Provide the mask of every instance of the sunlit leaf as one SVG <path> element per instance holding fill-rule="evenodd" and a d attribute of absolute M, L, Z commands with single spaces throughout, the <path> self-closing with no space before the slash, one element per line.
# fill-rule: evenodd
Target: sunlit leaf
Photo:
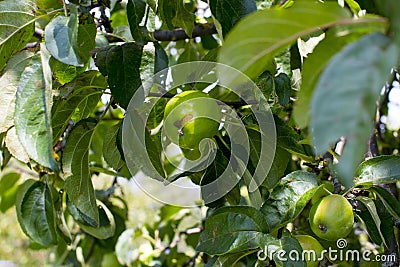
<path fill-rule="evenodd" d="M 58 16 L 51 21 L 45 28 L 45 44 L 51 55 L 61 62 L 69 65 L 78 66 L 83 66 L 84 63 L 78 54 L 78 18 L 77 9 L 75 5 L 71 5 L 71 12 L 69 17 L 62 16 Z"/>
<path fill-rule="evenodd" d="M 349 19 L 350 15 L 345 9 L 341 8 L 335 3 L 330 2 L 322 3 L 303 1 L 299 2 L 295 2 L 293 6 L 289 8 L 275 8 L 259 11 L 252 14 L 241 20 L 228 35 L 220 52 L 218 62 L 234 67 L 254 79 L 265 70 L 268 62 L 272 60 L 274 55 L 286 48 L 300 37 L 311 33 L 322 28 L 332 26 L 341 21 Z M 225 73 L 220 73 L 220 79 L 228 79 L 229 75 Z"/>
<path fill-rule="evenodd" d="M 313 142 L 317 154 L 322 154 L 342 136 L 346 137 L 346 145 L 337 168 L 340 181 L 347 187 L 352 186 L 354 173 L 357 166 L 361 161 L 366 149 L 367 141 L 371 134 L 374 126 L 375 111 L 374 107 L 379 96 L 380 91 L 389 77 L 391 68 L 396 65 L 398 56 L 397 47 L 392 44 L 389 38 L 379 33 L 373 33 L 362 38 L 358 41 L 348 45 L 331 59 L 320 77 L 313 94 L 311 105 L 311 123 Z"/>
<path fill-rule="evenodd" d="M 5 131 L 9 128 L 14 125 L 14 114 L 16 95 L 17 90 L 19 81 L 22 73 L 32 57 L 33 57 L 34 53 L 28 51 L 24 51 L 17 54 L 10 59 L 5 67 L 3 75 L 0 78 L 0 84 L 2 84 L 2 88 L 0 91 L 0 108 L 2 111 L 0 114 L 0 133 Z"/>
<path fill-rule="evenodd" d="M 0 71 L 3 69 L 8 59 L 14 54 L 22 49 L 28 42 L 34 31 L 34 24 L 33 22 L 36 5 L 35 1 L 29 0 L 23 1 L 5 0 L 0 2 Z"/>
<path fill-rule="evenodd" d="M 283 178 L 277 186 L 273 190 L 270 195 L 268 200 L 264 204 L 261 210 L 265 215 L 268 223 L 271 229 L 275 229 L 288 223 L 296 218 L 304 208 L 308 202 L 313 196 L 318 189 L 318 181 L 315 174 L 304 171 L 294 171 Z"/>
<path fill-rule="evenodd" d="M 394 155 L 382 155 L 369 159 L 365 161 L 360 164 L 356 171 L 355 185 L 374 185 L 390 183 L 394 183 L 400 179 L 400 156 Z"/>
<path fill-rule="evenodd" d="M 325 33 L 325 37 L 314 49 L 312 53 L 307 56 L 304 61 L 302 73 L 302 79 L 301 88 L 297 95 L 298 100 L 295 103 L 293 114 L 296 121 L 299 127 L 303 128 L 307 127 L 310 121 L 310 110 L 312 95 L 314 89 L 320 75 L 332 57 L 337 53 L 342 50 L 344 46 L 359 39 L 363 35 L 375 31 L 385 33 L 387 26 L 387 22 L 378 17 L 368 17 L 358 20 L 356 25 L 337 26 L 330 29 Z"/>
<path fill-rule="evenodd" d="M 31 58 L 29 63 L 22 73 L 18 86 L 15 109 L 19 111 L 15 113 L 15 127 L 19 141 L 29 156 L 29 157 L 44 166 L 57 171 L 58 167 L 53 157 L 52 140 L 52 130 L 51 126 L 49 104 L 50 106 L 49 92 L 50 87 L 45 84 L 43 71 L 40 54 L 37 54 Z"/>

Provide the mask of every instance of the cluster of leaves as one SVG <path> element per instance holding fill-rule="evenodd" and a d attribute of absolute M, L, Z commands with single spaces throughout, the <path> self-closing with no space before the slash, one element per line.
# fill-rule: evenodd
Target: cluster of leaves
<path fill-rule="evenodd" d="M 400 216 L 400 205 L 397 199 L 400 157 L 396 155 L 393 143 L 398 133 L 388 132 L 382 119 L 392 86 L 398 79 L 400 36 L 399 8 L 396 0 L 365 1 L 357 0 L 333 1 L 320 2 L 303 0 L 274 1 L 234 0 L 209 0 L 208 5 L 202 1 L 158 0 L 99 1 L 77 0 L 65 2 L 56 0 L 0 1 L 0 64 L 2 89 L 0 93 L 0 167 L 7 170 L 0 180 L 0 211 L 5 211 L 15 205 L 20 225 L 25 234 L 40 247 L 52 247 L 56 264 L 128 265 L 137 266 L 192 266 L 203 261 L 209 266 L 231 266 L 240 262 L 247 265 L 306 266 L 305 262 L 282 262 L 275 252 L 281 250 L 302 252 L 294 235 L 300 233 L 313 235 L 306 220 L 310 201 L 323 187 L 321 180 L 334 184 L 336 193 L 342 193 L 351 199 L 358 222 L 356 227 L 368 234 L 369 241 L 375 244 L 379 253 L 398 252 L 394 227 Z M 260 159 L 261 133 L 251 110 L 241 104 L 241 98 L 228 90 L 216 87 L 209 92 L 210 96 L 231 105 L 239 115 L 246 128 L 250 143 L 250 160 L 242 179 L 229 193 L 209 205 L 209 210 L 202 226 L 200 218 L 188 220 L 193 215 L 178 208 L 167 206 L 160 211 L 160 220 L 141 229 L 126 229 L 127 205 L 119 191 L 117 180 L 107 189 L 95 190 L 92 179 L 100 174 L 115 177 L 131 177 L 133 170 L 127 168 L 122 147 L 122 118 L 131 98 L 142 83 L 154 74 L 172 65 L 196 60 L 215 61 L 234 67 L 255 81 L 269 103 L 274 114 L 277 140 L 276 151 L 270 171 L 260 188 L 250 194 L 244 190 Z M 158 131 L 149 131 L 146 136 L 146 145 L 156 170 L 167 179 L 173 172 L 175 177 L 188 176 L 201 185 L 216 179 L 226 168 L 230 155 L 230 140 L 223 131 L 215 139 L 218 149 L 215 159 L 207 169 L 197 173 L 174 173 L 177 169 L 163 158 Z M 149 115 L 146 127 L 153 130 L 161 125 L 166 99 L 161 98 Z M 256 256 L 259 251 L 266 248 L 273 256 L 263 261 Z M 353 234 L 349 237 L 357 250 L 362 248 L 361 239 Z M 204 89 L 204 84 L 187 84 L 181 90 Z M 334 149 L 340 138 L 346 142 L 343 152 Z M 32 177 L 22 182 L 19 173 L 28 171 Z M 364 154 L 368 149 L 373 158 L 364 161 Z M 377 128 L 379 143 L 370 137 Z M 151 92 L 161 95 L 166 92 Z"/>

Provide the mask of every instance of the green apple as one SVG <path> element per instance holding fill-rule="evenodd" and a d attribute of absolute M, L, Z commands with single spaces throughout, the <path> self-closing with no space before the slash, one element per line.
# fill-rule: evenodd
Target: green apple
<path fill-rule="evenodd" d="M 180 146 L 181 148 L 186 149 L 185 153 L 188 153 L 187 149 L 192 150 L 198 150 L 200 141 L 206 138 L 211 138 L 218 133 L 219 124 L 222 116 L 220 107 L 215 99 L 211 98 L 204 92 L 193 90 L 185 91 L 175 96 L 169 100 L 165 108 L 164 115 L 164 127 L 166 135 L 172 142 Z"/>
<path fill-rule="evenodd" d="M 341 238 L 345 238 L 351 231 L 354 223 L 354 216 L 352 207 L 345 197 L 340 195 L 334 194 L 324 197 L 312 206 L 310 212 L 309 217 L 309 221 L 312 231 L 320 238 L 330 241 L 335 241 Z"/>

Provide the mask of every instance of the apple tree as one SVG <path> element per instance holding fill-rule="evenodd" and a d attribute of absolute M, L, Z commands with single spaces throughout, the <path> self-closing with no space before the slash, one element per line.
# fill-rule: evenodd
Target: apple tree
<path fill-rule="evenodd" d="M 86 266 L 332 266 L 399 266 L 400 211 L 399 194 L 400 169 L 398 116 L 394 104 L 399 94 L 400 5 L 397 0 L 144 0 L 1 0 L 0 5 L 0 170 L 0 210 L 16 209 L 19 225 L 34 247 L 48 250 L 50 265 Z M 128 203 L 121 188 L 121 179 L 139 179 L 143 189 L 156 182 L 160 189 L 151 195 L 165 204 L 156 215 L 156 220 L 141 227 L 129 227 Z M 108 187 L 99 187 L 97 181 L 106 177 L 113 179 Z M 318 253 L 315 259 L 299 257 L 310 250 Z M 174 186 L 180 188 L 179 194 L 170 193 Z M 191 189 L 181 186 L 183 182 L 191 184 Z M 322 253 L 334 249 L 337 253 Z"/>

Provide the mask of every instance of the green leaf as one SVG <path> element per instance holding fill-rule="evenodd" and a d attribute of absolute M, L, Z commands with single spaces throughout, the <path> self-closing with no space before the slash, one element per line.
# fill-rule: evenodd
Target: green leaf
<path fill-rule="evenodd" d="M 18 85 L 21 75 L 29 61 L 33 57 L 34 53 L 27 51 L 22 52 L 18 53 L 9 60 L 3 72 L 3 74 L 0 78 L 0 84 L 4 85 L 0 91 L 0 108 L 2 111 L 0 114 L 0 133 L 7 131 L 10 127 L 14 125 L 14 114 L 16 95 Z"/>
<path fill-rule="evenodd" d="M 57 244 L 57 238 L 54 221 L 54 213 L 50 191 L 48 185 L 42 182 L 30 180 L 27 180 L 21 187 L 18 193 L 16 205 L 17 205 L 17 215 L 19 223 L 26 234 L 34 241 L 46 247 Z"/>
<path fill-rule="evenodd" d="M 78 66 L 83 66 L 84 63 L 78 54 L 78 18 L 77 9 L 75 5 L 70 5 L 70 17 L 58 16 L 55 18 L 46 26 L 44 34 L 45 34 L 45 44 L 51 55 L 61 62 L 69 65 Z"/>
<path fill-rule="evenodd" d="M 394 39 L 399 49 L 400 47 L 400 19 L 398 15 L 400 11 L 400 8 L 397 1 L 395 0 L 376 0 L 372 1 L 374 2 L 376 6 L 380 13 L 389 18 L 390 22 L 390 30 L 394 37 Z"/>
<path fill-rule="evenodd" d="M 313 139 L 317 154 L 322 154 L 341 136 L 346 136 L 346 145 L 337 168 L 341 182 L 347 187 L 351 187 L 353 183 L 353 177 L 356 168 L 366 150 L 366 145 L 374 126 L 375 108 L 377 99 L 381 90 L 389 76 L 391 68 L 396 65 L 398 54 L 397 48 L 391 44 L 390 39 L 379 33 L 373 33 L 362 38 L 358 41 L 347 46 L 332 58 L 321 75 L 315 89 L 311 104 L 311 123 Z"/>
<path fill-rule="evenodd" d="M 146 4 L 147 3 L 143 0 L 128 0 L 128 2 L 126 8 L 127 15 L 131 33 L 135 41 L 141 44 L 144 44 L 143 36 L 142 36 L 140 27 L 139 26 L 145 14 Z"/>
<path fill-rule="evenodd" d="M 274 119 L 276 127 L 277 135 L 277 146 L 282 148 L 306 161 L 310 162 L 314 161 L 313 157 L 307 154 L 304 147 L 301 143 L 303 139 L 297 132 L 284 121 L 277 116 L 274 115 Z"/>
<path fill-rule="evenodd" d="M 192 42 L 188 41 L 190 42 L 185 43 L 185 48 L 183 52 L 179 57 L 178 60 L 178 64 L 187 62 L 196 61 L 199 59 L 199 58 L 196 46 L 192 44 Z"/>
<path fill-rule="evenodd" d="M 78 67 L 70 65 L 65 64 L 57 60 L 53 57 L 51 57 L 49 62 L 51 67 L 52 73 L 54 77 L 59 83 L 63 85 L 69 82 L 70 82 L 79 75 L 85 71 L 86 67 Z"/>
<path fill-rule="evenodd" d="M 122 124 L 121 122 L 120 122 L 110 127 L 109 127 L 104 138 L 103 151 L 103 155 L 104 159 L 110 167 L 111 167 L 115 170 L 119 170 L 124 164 L 121 157 L 120 153 L 117 147 L 117 138 L 118 132 Z"/>
<path fill-rule="evenodd" d="M 103 90 L 107 89 L 107 83 L 105 77 L 96 71 L 89 71 L 81 74 L 72 81 L 59 88 L 59 94 L 60 98 L 55 101 L 52 112 L 53 134 L 53 138 L 56 142 L 60 138 L 68 125 L 70 119 L 73 118 L 76 122 L 89 116 L 90 116 L 100 100 Z"/>
<path fill-rule="evenodd" d="M 383 204 L 392 216 L 400 220 L 400 204 L 399 202 L 392 194 L 382 187 L 375 186 L 368 189 L 376 193 L 382 202 Z"/>
<path fill-rule="evenodd" d="M 321 3 L 300 1 L 302 2 L 295 2 L 293 6 L 289 8 L 276 8 L 268 9 L 256 12 L 241 20 L 227 37 L 219 55 L 219 62 L 233 67 L 248 75 L 251 79 L 255 79 L 264 69 L 277 53 L 283 50 L 294 42 L 300 37 L 314 32 L 322 28 L 327 28 L 350 18 L 350 14 L 345 9 L 341 8 L 335 3 Z M 226 73 L 218 73 L 221 79 L 227 80 Z"/>
<path fill-rule="evenodd" d="M 175 17 L 176 13 L 176 0 L 158 0 L 158 14 L 163 22 L 164 23 L 165 23 L 169 30 L 173 30 L 174 28 L 174 24 L 173 26 L 172 19 Z"/>
<path fill-rule="evenodd" d="M 139 70 L 141 63 L 142 53 L 143 47 L 134 43 L 126 43 L 122 45 L 110 46 L 101 49 L 96 55 L 96 64 L 100 71 L 104 76 L 108 76 L 108 83 L 114 99 L 122 108 L 126 109 L 132 96 L 141 85 L 140 73 Z"/>
<path fill-rule="evenodd" d="M 180 0 L 158 0 L 158 11 L 162 21 L 166 24 L 169 30 L 173 30 L 176 26 L 184 29 L 188 36 L 192 36 L 193 28 L 194 28 L 195 18 L 196 18 L 194 14 L 191 10 L 187 10 L 184 1 Z"/>
<path fill-rule="evenodd" d="M 352 25 L 338 26 L 333 27 L 325 33 L 325 37 L 314 49 L 312 53 L 307 56 L 304 61 L 302 73 L 302 79 L 301 88 L 297 95 L 298 100 L 295 103 L 293 113 L 295 120 L 300 128 L 304 128 L 308 126 L 310 119 L 310 110 L 312 95 L 316 84 L 320 75 L 332 57 L 337 53 L 342 50 L 344 46 L 359 39 L 363 35 L 375 31 L 384 33 L 386 30 L 386 22 L 378 17 L 370 17 L 357 20 L 357 24 Z"/>
<path fill-rule="evenodd" d="M 268 175 L 264 181 L 263 180 L 263 185 L 270 189 L 272 189 L 278 181 L 283 175 L 288 163 L 290 158 L 290 154 L 278 146 L 277 146 L 272 164 L 270 170 L 261 171 Z M 250 153 L 250 160 L 252 168 L 249 165 L 249 169 L 254 172 L 255 167 L 261 162 L 260 168 L 267 166 L 265 162 L 266 158 L 261 158 L 261 154 L 260 154 L 262 142 L 261 139 L 261 134 L 259 130 L 251 127 L 246 128 L 249 139 Z"/>
<path fill-rule="evenodd" d="M 302 255 L 302 250 L 301 246 L 297 240 L 296 238 L 292 237 L 288 234 L 285 234 L 279 241 L 279 245 L 280 249 L 278 250 L 285 251 L 291 253 L 292 253 L 297 250 L 297 255 Z M 274 261 L 276 262 L 278 266 L 287 267 L 291 266 L 302 267 L 306 267 L 308 264 L 304 261 L 296 261 L 296 258 L 292 259 L 290 256 L 285 258 L 287 258 L 287 260 L 282 260 L 278 253 L 274 253 L 273 256 Z"/>
<path fill-rule="evenodd" d="M 231 253 L 219 256 L 218 257 L 216 256 L 208 260 L 206 265 L 204 266 L 207 267 L 212 267 L 231 266 L 237 266 L 236 264 L 243 258 L 250 254 L 256 252 L 254 251 L 247 251 L 245 252 Z"/>
<path fill-rule="evenodd" d="M 78 223 L 82 230 L 98 239 L 105 239 L 109 238 L 113 236 L 115 232 L 115 226 L 116 228 L 114 217 L 113 215 L 106 205 L 101 202 L 102 201 L 97 200 L 98 209 L 99 217 L 99 223 L 98 227 L 94 227 L 89 225 Z"/>
<path fill-rule="evenodd" d="M 394 155 L 384 155 L 368 159 L 360 164 L 356 171 L 355 185 L 374 185 L 390 183 L 394 183 L 400 180 L 400 156 Z"/>
<path fill-rule="evenodd" d="M 12 187 L 3 194 L 2 193 L 0 204 L 0 212 L 4 213 L 9 209 L 15 205 L 16 201 L 17 193 L 18 193 L 19 185 L 15 185 Z"/>
<path fill-rule="evenodd" d="M 154 74 L 155 74 L 169 67 L 169 59 L 164 49 L 158 42 L 154 42 L 155 50 L 154 70 Z"/>
<path fill-rule="evenodd" d="M 302 57 L 300 53 L 298 44 L 296 43 L 294 43 L 290 48 L 290 66 L 291 70 L 300 69 L 301 71 L 302 65 Z"/>
<path fill-rule="evenodd" d="M 275 229 L 285 225 L 296 218 L 304 208 L 308 202 L 313 196 L 318 189 L 318 181 L 315 174 L 304 171 L 295 171 L 282 178 L 280 182 L 269 195 L 269 199 L 265 202 L 261 210 L 265 215 L 271 229 Z"/>
<path fill-rule="evenodd" d="M 6 136 L 5 141 L 5 145 L 11 155 L 18 160 L 24 163 L 28 163 L 30 161 L 29 156 L 26 152 L 24 148 L 21 144 L 16 133 L 15 127 L 12 127 L 12 128 L 8 130 Z"/>
<path fill-rule="evenodd" d="M 262 237 L 268 230 L 268 226 L 265 221 L 264 217 L 257 209 L 246 206 L 228 206 L 217 209 L 206 221 L 204 232 L 201 233 L 197 250 L 213 255 L 219 255 L 228 253 L 232 253 L 250 250 L 258 247 L 258 239 Z"/>
<path fill-rule="evenodd" d="M 50 103 L 51 99 L 49 99 L 51 86 L 45 84 L 41 59 L 39 54 L 37 54 L 30 59 L 29 64 L 22 73 L 18 87 L 15 107 L 18 112 L 15 113 L 15 127 L 19 140 L 30 158 L 31 158 L 41 165 L 57 171 L 58 167 L 53 157 L 52 138 L 52 131 L 50 117 Z"/>
<path fill-rule="evenodd" d="M 88 16 L 86 20 L 80 22 L 78 29 L 77 38 L 76 51 L 80 59 L 82 60 L 83 64 L 84 64 L 88 63 L 91 58 L 91 56 L 90 52 L 95 48 L 96 44 L 95 42 L 97 30 L 96 25 L 92 17 Z"/>
<path fill-rule="evenodd" d="M 381 220 L 377 211 L 376 206 L 373 200 L 367 197 L 358 196 L 356 199 L 362 203 L 367 209 L 371 216 L 379 233 L 379 235 L 382 241 L 383 241 L 386 247 L 387 244 L 383 235 L 381 231 Z"/>
<path fill-rule="evenodd" d="M 91 225 L 95 227 L 99 225 L 99 215 L 93 186 L 89 169 L 89 148 L 96 123 L 90 120 L 82 120 L 77 123 L 70 133 L 68 141 L 64 149 L 62 160 L 63 164 L 63 171 L 67 177 L 65 183 L 65 189 L 71 201 L 81 213 L 88 217 L 87 222 Z"/>
<path fill-rule="evenodd" d="M 366 228 L 368 234 L 372 241 L 376 244 L 382 244 L 382 239 L 379 228 L 378 229 L 379 225 L 377 226 L 371 213 L 363 202 L 359 201 L 358 204 L 357 208 L 355 211 L 355 213 L 364 224 Z"/>
<path fill-rule="evenodd" d="M 21 174 L 14 172 L 9 172 L 11 173 L 7 173 L 3 174 L 0 180 L 0 196 L 2 196 L 15 185 L 18 180 L 20 179 L 21 175 Z"/>
<path fill-rule="evenodd" d="M 64 191 L 60 190 L 61 191 L 57 191 L 54 187 L 50 186 L 52 196 L 55 215 L 56 224 L 57 228 L 56 229 L 59 236 L 62 237 L 66 244 L 71 244 L 72 240 L 71 232 L 70 231 L 67 225 L 64 215 L 63 205 Z"/>
<path fill-rule="evenodd" d="M 224 37 L 231 30 L 236 23 L 246 16 L 253 12 L 257 10 L 256 4 L 254 0 L 210 0 L 209 2 L 212 13 L 217 20 L 218 20 L 222 27 L 222 32 Z"/>
<path fill-rule="evenodd" d="M 11 56 L 22 49 L 29 41 L 34 32 L 34 14 L 36 7 L 34 1 L 25 1 L 5 0 L 0 2 L 0 71 L 3 69 L 6 63 Z"/>
<path fill-rule="evenodd" d="M 275 86 L 275 92 L 278 97 L 278 100 L 280 105 L 285 106 L 289 103 L 291 94 L 291 81 L 287 74 L 283 73 L 281 73 L 273 79 L 276 81 L 274 82 Z"/>

